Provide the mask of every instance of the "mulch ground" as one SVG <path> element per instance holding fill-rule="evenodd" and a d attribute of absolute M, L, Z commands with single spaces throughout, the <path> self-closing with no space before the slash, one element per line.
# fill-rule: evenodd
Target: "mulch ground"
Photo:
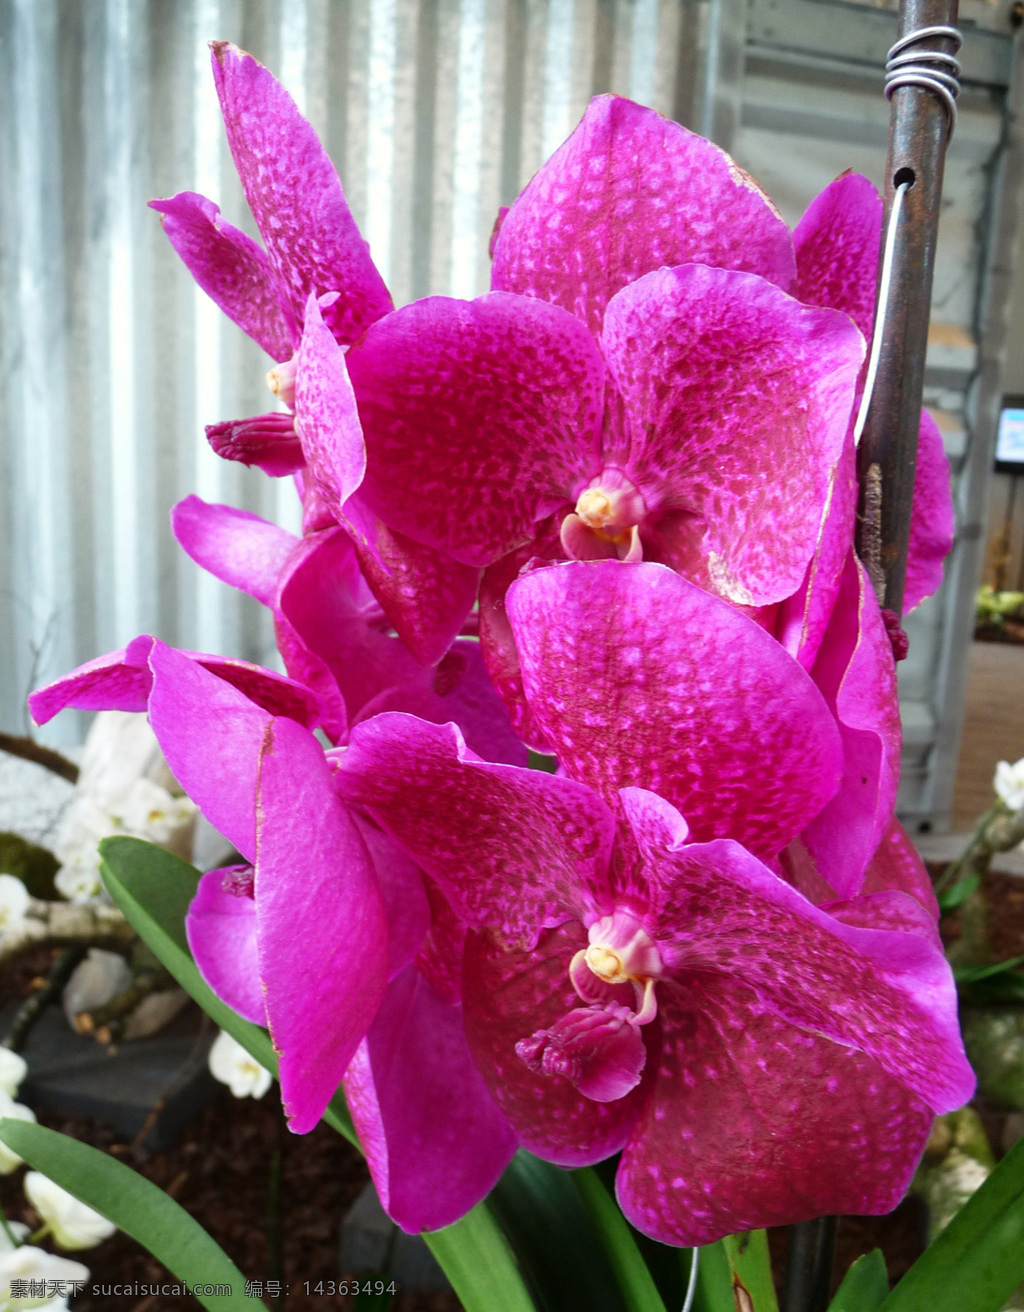
<path fill-rule="evenodd" d="M 349 1296 L 307 1293 L 303 1285 L 339 1279 L 339 1230 L 341 1220 L 369 1177 L 362 1157 L 326 1125 L 301 1138 L 283 1131 L 280 1107 L 271 1092 L 260 1102 L 226 1095 L 191 1125 L 180 1141 L 168 1150 L 147 1157 L 145 1144 L 122 1143 L 106 1125 L 79 1117 L 40 1116 L 41 1122 L 123 1159 L 165 1190 L 205 1227 L 249 1278 L 271 1280 L 268 1216 L 269 1162 L 276 1146 L 282 1151 L 282 1275 L 289 1292 L 282 1305 L 289 1312 L 358 1307 Z M 893 1282 L 901 1277 L 924 1249 L 924 1216 L 920 1203 L 910 1198 L 887 1217 L 842 1217 L 838 1232 L 837 1279 L 859 1255 L 881 1247 Z M 131 1239 L 119 1232 L 104 1244 L 79 1256 L 90 1269 L 94 1283 L 148 1285 L 168 1279 L 163 1267 Z M 1012 876 L 988 874 L 984 884 L 992 906 L 992 948 L 996 960 L 1024 953 L 1024 881 Z M 74 1299 L 75 1312 L 172 1312 L 201 1307 L 189 1296 L 98 1296 L 85 1293 Z M 1 982 L 4 997 L 27 996 L 47 969 L 53 954 L 45 951 L 27 955 Z M 461 1305 L 453 1293 L 425 1295 L 400 1290 L 392 1312 L 460 1312 Z M 36 1220 L 24 1200 L 19 1174 L 0 1179 L 0 1196 L 8 1217 L 33 1224 Z M 769 1231 L 776 1281 L 782 1287 L 789 1231 Z M 1003 1117 L 983 1107 L 985 1122 L 998 1154 Z M 959 931 L 953 916 L 942 927 L 950 939 Z"/>

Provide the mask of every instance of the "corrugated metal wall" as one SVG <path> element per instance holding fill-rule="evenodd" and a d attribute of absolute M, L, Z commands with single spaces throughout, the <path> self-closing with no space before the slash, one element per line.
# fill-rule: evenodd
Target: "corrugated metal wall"
<path fill-rule="evenodd" d="M 0 459 L 6 481 L 0 507 L 0 594 L 0 726 L 22 727 L 24 694 L 34 684 L 148 630 L 180 645 L 268 659 L 270 630 L 255 604 L 201 574 L 175 547 L 166 522 L 169 505 L 192 490 L 295 524 L 292 485 L 216 460 L 203 440 L 204 423 L 269 409 L 264 356 L 195 288 L 166 243 L 146 199 L 194 188 L 219 202 L 227 218 L 254 233 L 223 139 L 205 41 L 232 38 L 276 71 L 317 127 L 341 173 L 348 199 L 399 304 L 430 293 L 474 296 L 488 285 L 487 243 L 495 216 L 572 127 L 592 94 L 612 89 L 653 106 L 721 142 L 764 184 L 792 222 L 819 188 L 847 166 L 882 181 L 888 116 L 879 73 L 895 20 L 883 7 L 821 0 L 0 0 L 0 325 L 3 365 Z M 1012 51 L 1004 1 L 965 0 L 967 87 L 949 161 L 936 284 L 937 335 L 930 356 L 928 401 L 942 412 L 950 455 L 970 476 L 960 482 L 965 536 L 958 582 L 914 617 L 912 658 L 902 673 L 909 744 L 906 807 L 941 817 L 956 752 L 959 632 L 978 563 L 969 542 L 987 484 L 987 400 L 978 408 L 983 313 L 995 280 L 998 184 L 1006 151 L 1007 97 Z M 53 742 L 80 732 L 68 715 L 47 732 Z"/>

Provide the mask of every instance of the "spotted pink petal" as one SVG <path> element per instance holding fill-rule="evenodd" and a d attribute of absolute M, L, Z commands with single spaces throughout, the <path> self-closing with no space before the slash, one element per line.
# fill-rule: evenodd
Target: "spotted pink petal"
<path fill-rule="evenodd" d="M 882 198 L 869 179 L 848 171 L 831 183 L 813 200 L 794 231 L 797 272 L 795 294 L 804 303 L 843 311 L 851 316 L 868 342 L 872 338 L 883 209 Z"/>
<path fill-rule="evenodd" d="M 247 199 L 296 322 L 301 323 L 309 294 L 341 293 L 326 315 L 327 324 L 340 342 L 353 342 L 368 325 L 391 309 L 390 297 L 348 208 L 338 176 L 309 123 L 302 117 L 288 93 L 255 58 L 228 42 L 212 42 L 212 66 L 230 148 Z"/>
<path fill-rule="evenodd" d="M 536 523 L 575 495 L 600 469 L 600 428 L 605 368 L 593 337 L 575 318 L 553 305 L 504 293 L 494 293 L 469 303 L 435 296 L 409 305 L 375 324 L 346 357 L 368 451 L 366 475 L 359 499 L 388 526 L 467 565 L 482 567 L 530 539 Z"/>
<path fill-rule="evenodd" d="M 202 876 L 185 918 L 186 932 L 191 953 L 204 980 L 218 997 L 245 1019 L 262 1026 L 266 1026 L 266 1008 L 260 983 L 255 903 L 251 893 L 233 892 L 228 869 L 213 869 Z"/>
<path fill-rule="evenodd" d="M 971 1096 L 975 1082 L 959 1034 L 955 985 L 939 941 L 924 912 L 913 899 L 896 893 L 924 919 L 911 933 L 850 926 L 813 905 L 735 842 L 681 843 L 669 827 L 659 840 L 654 831 L 663 802 L 650 796 L 635 788 L 620 794 L 627 819 L 642 818 L 633 828 L 649 887 L 650 909 L 645 926 L 657 942 L 663 963 L 671 975 L 696 970 L 732 977 L 756 992 L 763 1004 L 786 1022 L 863 1052 L 939 1114 L 959 1107 Z"/>
<path fill-rule="evenodd" d="M 351 815 L 332 787 L 328 765 L 318 741 L 291 721 L 278 718 L 266 726 L 259 758 L 255 895 L 260 966 L 271 1036 L 278 1051 L 282 1098 L 293 1132 L 304 1133 L 316 1126 L 376 1012 L 386 988 L 388 959 L 386 914 L 377 877 Z"/>
<path fill-rule="evenodd" d="M 256 787 L 261 744 L 274 715 L 182 653 L 155 641 L 149 659 L 153 680 L 149 701 L 150 722 L 173 776 L 209 821 L 250 863 L 256 857 Z"/>
<path fill-rule="evenodd" d="M 160 212 L 163 230 L 198 284 L 232 320 L 278 362 L 290 358 L 298 335 L 291 312 L 283 306 L 279 280 L 265 252 L 251 238 L 222 219 L 218 205 L 196 193 L 184 192 L 167 199 L 150 201 L 150 207 Z"/>
<path fill-rule="evenodd" d="M 955 513 L 952 495 L 951 472 L 940 429 L 927 410 L 922 410 L 916 468 L 903 608 L 905 615 L 937 590 L 943 579 L 943 563 L 952 548 L 955 531 Z"/>
<path fill-rule="evenodd" d="M 932 1124 L 932 1109 L 860 1052 L 788 1024 L 738 981 L 693 973 L 658 991 L 663 1035 L 656 1081 L 623 1154 L 617 1178 L 617 1198 L 629 1221 L 650 1237 L 672 1245 L 706 1244 L 732 1233 L 832 1214 L 888 1213 L 905 1194 Z"/>
<path fill-rule="evenodd" d="M 388 527 L 364 507 L 358 492 L 346 505 L 346 525 L 353 536 L 361 568 L 371 590 L 408 650 L 424 665 L 434 664 L 442 657 L 460 631 L 476 600 L 481 572 Z"/>
<path fill-rule="evenodd" d="M 389 979 L 393 979 L 416 958 L 430 929 L 431 913 L 422 873 L 391 836 L 360 814 L 353 812 L 352 817 L 378 877 L 388 925 L 388 965 Z"/>
<path fill-rule="evenodd" d="M 812 554 L 849 421 L 865 343 L 848 318 L 834 311 L 804 307 L 765 280 L 749 274 L 691 265 L 653 272 L 619 292 L 608 305 L 601 341 L 621 403 L 614 457 L 640 491 L 648 511 L 672 516 L 658 540 L 641 526 L 644 551 L 731 600 L 749 606 L 781 601 L 800 587 Z"/>
<path fill-rule="evenodd" d="M 228 421 L 206 426 L 207 439 L 215 453 L 225 459 L 260 468 L 271 477 L 284 477 L 305 467 L 305 459 L 299 439 L 295 431 L 293 415 L 280 412 L 272 412 L 240 420 Z"/>
<path fill-rule="evenodd" d="M 909 835 L 899 820 L 893 817 L 867 870 L 863 887 L 864 894 L 882 891 L 894 890 L 906 893 L 915 898 L 937 923 L 940 913 L 931 878 Z"/>
<path fill-rule="evenodd" d="M 494 245 L 492 288 L 538 297 L 571 311 L 598 334 L 607 302 L 621 288 L 659 267 L 692 263 L 754 272 L 788 290 L 795 272 L 790 234 L 778 211 L 759 187 L 718 147 L 655 112 L 620 97 L 607 95 L 594 98 L 576 129 L 527 186 L 504 217 Z"/>
<path fill-rule="evenodd" d="M 191 495 L 174 505 L 171 512 L 172 531 L 179 544 L 191 558 L 222 581 L 243 591 L 269 606 L 273 604 L 280 576 L 298 541 L 293 534 L 249 512 L 224 505 L 207 503 L 197 496 Z"/>
<path fill-rule="evenodd" d="M 304 456 L 319 493 L 328 509 L 339 520 L 343 517 L 345 503 L 362 482 L 366 464 L 366 454 L 356 402 L 346 368 L 344 352 L 325 323 L 315 296 L 310 294 L 305 310 L 304 328 L 298 353 L 294 400 L 295 427 L 300 439 Z"/>
<path fill-rule="evenodd" d="M 63 709 L 71 707 L 83 710 L 114 709 L 141 712 L 146 710 L 152 684 L 152 673 L 148 662 L 156 640 L 146 634 L 131 641 L 128 647 L 91 661 L 32 694 L 29 699 L 30 710 L 37 723 L 44 724 Z M 182 655 L 237 689 L 271 714 L 285 715 L 310 728 L 317 726 L 323 715 L 323 707 L 315 692 L 288 678 L 245 661 L 186 651 Z"/>
<path fill-rule="evenodd" d="M 568 965 L 575 952 L 586 945 L 586 934 L 578 921 L 572 920 L 545 933 L 531 952 L 504 948 L 492 934 L 471 932 L 467 939 L 463 983 L 465 1025 L 471 1053 L 500 1108 L 511 1122 L 526 1149 L 545 1159 L 570 1168 L 598 1162 L 623 1147 L 645 1098 L 649 1080 L 616 1101 L 598 1102 L 581 1094 L 565 1076 L 535 1073 L 516 1051 L 516 1044 L 537 1032 L 548 1030 L 580 1003 L 569 980 Z"/>
<path fill-rule="evenodd" d="M 336 758 L 336 784 L 344 798 L 361 806 L 388 831 L 439 886 L 460 917 L 471 925 L 500 925 L 507 938 L 531 946 L 543 929 L 607 903 L 607 866 L 614 830 L 612 812 L 584 785 L 542 772 L 481 761 L 468 750 L 455 724 L 433 725 L 404 714 L 387 713 L 354 727 L 349 747 Z"/>
<path fill-rule="evenodd" d="M 486 672 L 479 641 L 458 640 L 433 670 L 417 669 L 415 677 L 385 689 L 363 707 L 359 719 L 389 711 L 402 711 L 438 725 L 453 722 L 458 725 L 470 750 L 485 760 L 526 767 L 529 753 L 513 730 L 508 714 Z"/>
<path fill-rule="evenodd" d="M 780 605 L 775 624 L 775 636 L 803 667 L 808 670 L 813 666 L 838 596 L 845 565 L 853 542 L 858 489 L 856 471 L 856 454 L 851 430 L 833 475 L 813 554 L 801 587 Z"/>
<path fill-rule="evenodd" d="M 525 690 L 538 725 L 568 773 L 611 798 L 630 783 L 655 791 L 682 811 L 698 840 L 729 835 L 762 855 L 773 856 L 795 836 L 835 793 L 842 768 L 842 749 L 834 718 L 810 678 L 762 628 L 730 607 L 659 564 L 600 562 L 561 564 L 533 571 L 511 585 L 506 602 L 520 655 Z"/>
<path fill-rule="evenodd" d="M 413 966 L 391 982 L 379 1011 L 344 1077 L 345 1095 L 381 1202 L 392 1219 L 409 1233 L 438 1229 L 459 1219 L 491 1190 L 517 1148 L 516 1137 L 469 1056 L 460 1007 L 445 1002 Z"/>
<path fill-rule="evenodd" d="M 802 838 L 822 874 L 841 897 L 851 897 L 861 888 L 865 871 L 890 823 L 898 789 L 902 740 L 895 667 L 891 644 L 866 572 L 851 549 L 849 553 L 841 590 L 811 674 L 835 715 L 843 739 L 844 769 L 839 791 L 807 827 Z"/>
<path fill-rule="evenodd" d="M 500 558 L 482 574 L 479 599 L 479 638 L 484 661 L 491 680 L 506 706 L 513 726 L 520 739 L 538 752 L 547 752 L 549 748 L 532 714 L 522 686 L 522 675 L 513 632 L 506 610 L 507 589 L 532 559 L 559 560 L 564 558 L 559 533 L 560 517 L 558 513 L 541 524 L 535 537 L 523 547 Z"/>

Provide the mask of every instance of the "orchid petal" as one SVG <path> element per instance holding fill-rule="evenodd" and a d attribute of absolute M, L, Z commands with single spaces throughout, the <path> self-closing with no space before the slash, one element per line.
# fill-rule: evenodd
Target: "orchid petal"
<path fill-rule="evenodd" d="M 862 885 L 865 870 L 890 822 L 899 782 L 901 731 L 895 667 L 891 644 L 866 572 L 851 549 L 849 553 L 841 590 L 811 674 L 835 714 L 843 740 L 844 769 L 839 791 L 807 827 L 802 838 L 822 874 L 841 897 L 851 897 Z"/>
<path fill-rule="evenodd" d="M 353 536 L 361 568 L 372 591 L 403 643 L 422 665 L 433 665 L 442 657 L 460 631 L 475 602 L 480 578 L 480 569 L 459 562 L 388 527 L 363 505 L 358 493 L 346 505 L 345 525 Z"/>
<path fill-rule="evenodd" d="M 294 415 L 281 412 L 272 412 L 240 420 L 228 421 L 206 426 L 206 435 L 211 448 L 221 458 L 260 468 L 270 477 L 284 477 L 304 468 L 305 460 L 300 441 L 294 427 Z"/>
<path fill-rule="evenodd" d="M 836 792 L 842 766 L 841 743 L 832 714 L 807 674 L 755 623 L 663 566 L 645 563 L 563 563 L 526 574 L 508 589 L 507 605 L 521 659 L 524 687 L 537 722 L 568 774 L 613 798 L 618 788 L 633 783 L 656 792 L 680 808 L 698 839 L 731 835 L 762 855 L 772 856 L 788 843 Z"/>
<path fill-rule="evenodd" d="M 196 193 L 184 191 L 168 199 L 149 201 L 150 207 L 160 212 L 163 231 L 199 285 L 230 318 L 277 362 L 291 356 L 298 335 L 290 315 L 282 309 L 279 280 L 265 252 L 250 237 L 222 219 L 218 205 Z"/>
<path fill-rule="evenodd" d="M 602 346 L 622 404 L 618 427 L 625 471 L 640 490 L 649 510 L 683 510 L 658 558 L 736 603 L 759 606 L 783 600 L 800 586 L 817 539 L 833 473 L 842 452 L 864 349 L 863 339 L 847 317 L 834 311 L 804 307 L 761 277 L 692 265 L 650 273 L 617 294 L 607 306 Z M 640 526 L 647 556 L 655 544 Z"/>
<path fill-rule="evenodd" d="M 955 513 L 952 495 L 950 463 L 945 453 L 941 430 L 927 410 L 922 410 L 916 466 L 903 606 L 904 615 L 908 613 L 939 588 L 943 577 L 943 562 L 953 546 L 955 530 Z"/>
<path fill-rule="evenodd" d="M 249 204 L 296 321 L 301 323 L 308 295 L 341 292 L 325 318 L 338 341 L 351 343 L 374 320 L 391 310 L 391 300 L 346 203 L 338 176 L 311 126 L 299 112 L 287 91 L 250 55 L 228 42 L 211 43 L 213 72 L 230 148 Z"/>
<path fill-rule="evenodd" d="M 391 837 L 363 816 L 353 812 L 353 820 L 377 875 L 384 904 L 388 929 L 388 979 L 393 979 L 418 956 L 431 925 L 431 909 L 427 899 L 422 872 Z"/>
<path fill-rule="evenodd" d="M 441 1228 L 459 1219 L 490 1192 L 517 1148 L 516 1137 L 469 1056 L 460 1007 L 446 1004 L 413 966 L 391 982 L 379 1011 L 344 1077 L 346 1098 L 382 1204 L 393 1220 L 409 1233 Z"/>
<path fill-rule="evenodd" d="M 813 905 L 734 841 L 681 844 L 674 833 L 655 836 L 662 799 L 655 799 L 655 811 L 641 789 L 624 789 L 620 795 L 627 819 L 641 819 L 633 828 L 650 889 L 651 908 L 648 932 L 656 939 L 663 962 L 670 972 L 707 971 L 728 975 L 755 990 L 765 1005 L 789 1023 L 862 1051 L 939 1114 L 960 1107 L 972 1094 L 975 1081 L 964 1054 L 956 1018 L 956 990 L 937 936 L 859 928 L 844 924 Z"/>
<path fill-rule="evenodd" d="M 610 810 L 585 786 L 546 773 L 476 760 L 455 725 L 435 726 L 405 714 L 387 713 L 353 727 L 349 747 L 337 757 L 336 785 L 343 796 L 359 805 L 396 838 L 441 889 L 461 918 L 471 925 L 500 925 L 507 938 L 531 945 L 542 929 L 606 904 L 607 868 L 615 824 Z"/>
<path fill-rule="evenodd" d="M 865 894 L 880 891 L 895 890 L 909 894 L 921 904 L 936 923 L 940 918 L 940 910 L 932 882 L 924 863 L 906 830 L 897 818 L 893 817 L 866 872 L 863 888 Z"/>
<path fill-rule="evenodd" d="M 463 991 L 466 1032 L 473 1057 L 500 1108 L 511 1122 L 526 1149 L 545 1159 L 570 1168 L 596 1163 L 623 1147 L 645 1098 L 648 1081 L 615 1101 L 599 1102 L 584 1096 L 564 1076 L 536 1074 L 516 1052 L 516 1043 L 539 1031 L 548 1030 L 580 1002 L 569 980 L 568 965 L 575 952 L 586 945 L 586 933 L 577 920 L 545 933 L 531 952 L 504 948 L 494 935 L 471 932 L 467 938 Z"/>
<path fill-rule="evenodd" d="M 29 698 L 29 708 L 37 723 L 44 724 L 63 709 L 71 707 L 83 710 L 112 709 L 139 712 L 146 711 L 152 683 L 152 674 L 148 662 L 155 640 L 146 634 L 131 641 L 128 647 L 91 661 L 35 692 Z M 320 722 L 323 710 L 320 700 L 312 690 L 284 676 L 244 661 L 187 651 L 179 653 L 233 687 L 272 714 L 285 715 L 310 728 Z"/>
<path fill-rule="evenodd" d="M 493 288 L 538 297 L 572 311 L 597 334 L 607 303 L 621 288 L 659 267 L 693 263 L 757 273 L 788 290 L 794 275 L 794 256 L 788 228 L 761 188 L 718 147 L 651 110 L 618 96 L 594 97 L 575 131 L 545 164 L 507 212 L 494 243 Z"/>
<path fill-rule="evenodd" d="M 294 403 L 296 428 L 307 464 L 322 498 L 336 518 L 342 518 L 345 503 L 362 482 L 366 464 L 366 452 L 356 403 L 346 367 L 344 351 L 325 324 L 315 296 L 310 294 L 306 308 L 301 344 L 298 351 Z"/>
<path fill-rule="evenodd" d="M 314 1129 L 378 1009 L 387 981 L 387 923 L 378 880 L 354 821 L 332 787 L 327 763 L 317 740 L 290 720 L 278 719 L 267 725 L 259 759 L 255 896 L 260 965 L 271 1037 L 279 1053 L 282 1099 L 294 1133 Z"/>
<path fill-rule="evenodd" d="M 876 188 L 867 178 L 848 171 L 828 185 L 811 203 L 793 233 L 797 270 L 796 296 L 806 304 L 840 310 L 850 315 L 869 343 L 873 333 L 878 262 L 883 215 L 883 201 Z"/>
<path fill-rule="evenodd" d="M 906 1191 L 934 1119 L 932 1109 L 863 1054 L 787 1024 L 736 981 L 693 974 L 658 990 L 663 1036 L 655 1085 L 623 1154 L 617 1178 L 617 1196 L 626 1218 L 650 1237 L 672 1245 L 708 1244 L 727 1234 L 838 1213 L 886 1213 L 896 1206 Z"/>
<path fill-rule="evenodd" d="M 225 887 L 225 869 L 214 869 L 203 875 L 187 912 L 185 924 L 189 947 L 202 977 L 217 996 L 241 1016 L 257 1025 L 266 1025 L 266 1008 L 260 982 L 255 901 L 251 896 L 239 895 Z"/>
<path fill-rule="evenodd" d="M 534 524 L 570 498 L 599 470 L 604 365 L 592 335 L 566 311 L 531 298 L 494 293 L 471 302 L 432 297 L 407 306 L 375 324 L 346 357 L 367 446 L 367 470 L 360 496 L 366 507 L 392 528 L 467 565 L 482 567 L 531 538 Z"/>
<path fill-rule="evenodd" d="M 175 505 L 171 512 L 171 525 L 175 538 L 192 560 L 224 582 L 245 592 L 266 605 L 272 605 L 281 572 L 299 540 L 293 534 L 251 513 L 228 506 L 203 502 L 198 496 L 190 495 Z"/>

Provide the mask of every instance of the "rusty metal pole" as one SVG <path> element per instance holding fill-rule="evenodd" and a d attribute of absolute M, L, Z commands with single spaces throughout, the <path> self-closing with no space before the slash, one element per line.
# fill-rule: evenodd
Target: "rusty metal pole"
<path fill-rule="evenodd" d="M 948 98 L 923 85 L 902 85 L 892 89 L 882 248 L 879 272 L 880 292 L 885 238 L 898 189 L 905 183 L 898 215 L 880 353 L 866 421 L 858 449 L 859 494 L 857 544 L 882 608 L 901 618 L 925 366 L 934 263 L 945 153 L 955 116 Z M 783 1306 L 786 1312 L 825 1312 L 829 1299 L 838 1218 L 824 1217 L 791 1227 Z M 933 27 L 955 28 L 959 0 L 900 0 L 897 45 L 912 34 Z M 917 72 L 942 78 L 951 66 L 941 60 L 928 65 L 927 50 L 954 57 L 960 41 L 953 35 L 933 34 L 906 45 L 898 62 L 903 69 L 918 62 Z"/>
<path fill-rule="evenodd" d="M 937 233 L 945 153 L 951 122 L 940 96 L 922 86 L 902 86 L 893 92 L 885 193 L 885 231 L 898 184 L 907 181 L 896 236 L 891 285 L 876 382 L 858 454 L 860 493 L 857 545 L 882 606 L 901 617 Z M 956 26 L 958 0 L 900 0 L 899 38 L 932 26 Z M 958 43 L 948 37 L 932 38 L 923 45 L 954 56 Z"/>

